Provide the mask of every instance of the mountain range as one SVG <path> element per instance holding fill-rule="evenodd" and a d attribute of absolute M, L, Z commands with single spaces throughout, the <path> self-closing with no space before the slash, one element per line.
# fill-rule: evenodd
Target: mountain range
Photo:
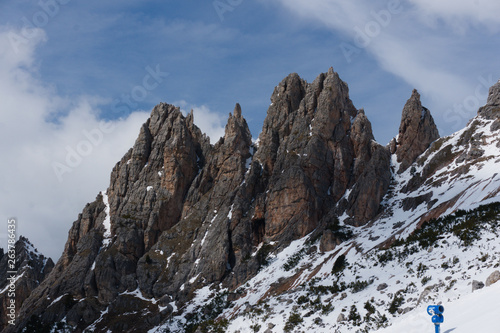
<path fill-rule="evenodd" d="M 19 264 L 17 326 L 8 325 L 5 315 L 0 320 L 2 332 L 301 332 L 308 330 L 316 332 L 375 331 L 430 302 L 450 302 L 499 279 L 498 217 L 500 206 L 500 177 L 497 170 L 500 159 L 500 81 L 490 88 L 488 100 L 463 130 L 441 138 L 430 111 L 422 105 L 419 93 L 414 89 L 403 109 L 398 133 L 386 147 L 376 142 L 365 110 L 356 108 L 350 98 L 347 85 L 332 68 L 309 83 L 292 73 L 275 88 L 259 140 L 253 140 L 239 103 L 229 115 L 224 136 L 214 144 L 195 124 L 193 112 L 184 116 L 179 107 L 163 103 L 157 105 L 141 128 L 135 144 L 112 169 L 109 186 L 85 207 L 70 229 L 64 251 L 56 264 L 39 254 L 25 237 L 18 241 Z M 6 314 L 5 277 L 0 276 L 2 313 Z M 0 267 L 7 260 L 3 252 Z M 414 332 L 423 331 L 418 323 Z"/>

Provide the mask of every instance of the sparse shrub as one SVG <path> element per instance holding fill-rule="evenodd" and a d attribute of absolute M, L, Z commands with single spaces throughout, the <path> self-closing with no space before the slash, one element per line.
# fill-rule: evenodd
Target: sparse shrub
<path fill-rule="evenodd" d="M 261 327 L 261 325 L 257 324 L 253 324 L 255 325 L 251 325 L 250 328 L 251 329 L 256 333 L 260 331 Z"/>
<path fill-rule="evenodd" d="M 420 278 L 422 277 L 425 272 L 428 268 L 427 266 L 421 263 L 420 262 L 417 268 L 417 277 Z"/>
<path fill-rule="evenodd" d="M 303 323 L 303 319 L 299 313 L 293 312 L 289 317 L 286 323 L 284 328 L 284 332 L 292 332 L 294 328 L 302 323 Z"/>
<path fill-rule="evenodd" d="M 303 295 L 301 296 L 297 299 L 297 304 L 301 305 L 302 304 L 309 302 L 309 298 L 306 296 Z"/>
<path fill-rule="evenodd" d="M 385 314 L 376 319 L 376 328 L 379 328 L 386 327 L 388 322 L 388 319 Z"/>
<path fill-rule="evenodd" d="M 421 281 L 423 287 L 426 284 L 432 279 L 431 276 L 427 276 L 423 277 Z"/>
<path fill-rule="evenodd" d="M 373 303 L 372 305 L 369 300 L 367 301 L 366 301 L 364 305 L 364 309 L 370 314 L 374 314 L 376 310 L 374 306 L 373 307 Z"/>
<path fill-rule="evenodd" d="M 347 227 L 341 226 L 338 217 L 334 217 L 333 221 L 328 225 L 326 229 L 331 230 L 336 238 L 343 242 L 348 240 L 353 237 L 353 232 L 349 229 Z"/>
<path fill-rule="evenodd" d="M 304 256 L 306 252 L 306 248 L 304 248 L 302 249 L 291 256 L 286 262 L 283 266 L 283 268 L 285 271 L 289 271 L 296 267 L 300 261 Z"/>
<path fill-rule="evenodd" d="M 372 282 L 366 281 L 362 281 L 356 280 L 355 282 L 351 282 L 349 285 L 349 288 L 351 288 L 352 292 L 355 293 L 359 292 L 367 288 L 371 283 Z"/>
<path fill-rule="evenodd" d="M 208 320 L 203 322 L 198 325 L 197 331 L 200 331 L 204 333 L 223 333 L 227 332 L 227 329 L 229 325 L 229 320 L 224 318 L 222 319 L 217 321 L 213 319 Z"/>
<path fill-rule="evenodd" d="M 269 263 L 268 259 L 269 255 L 273 249 L 273 246 L 268 243 L 264 243 L 261 247 L 257 252 L 256 257 L 258 264 L 259 262 L 260 267 L 264 267 L 269 265 Z"/>
<path fill-rule="evenodd" d="M 403 303 L 404 302 L 404 298 L 400 290 L 394 296 L 394 297 L 389 307 L 388 312 L 392 314 L 395 314 L 399 308 Z"/>
<path fill-rule="evenodd" d="M 332 274 L 336 274 L 341 272 L 347 267 L 348 263 L 346 259 L 344 254 L 341 254 L 336 260 L 333 266 L 332 270 Z"/>
<path fill-rule="evenodd" d="M 354 326 L 359 326 L 361 323 L 361 317 L 355 305 L 352 305 L 349 313 L 348 320 L 352 322 Z"/>
<path fill-rule="evenodd" d="M 186 316 L 187 322 L 184 326 L 184 331 L 187 333 L 192 333 L 200 329 L 202 332 L 219 333 L 224 333 L 230 323 L 225 319 L 217 320 L 217 317 L 232 304 L 227 300 L 228 292 L 223 293 L 220 293 L 214 296 L 211 302 L 205 305 L 196 311 Z"/>
<path fill-rule="evenodd" d="M 372 316 L 376 311 L 375 307 L 371 304 L 369 300 L 365 302 L 364 307 L 364 308 L 367 312 L 366 316 L 365 317 L 365 322 L 369 322 L 371 318 L 371 314 Z"/>
<path fill-rule="evenodd" d="M 333 304 L 329 303 L 325 305 L 321 305 L 321 314 L 323 315 L 327 315 L 334 310 Z"/>
<path fill-rule="evenodd" d="M 457 281 L 458 280 L 454 279 L 450 281 L 449 285 L 445 288 L 445 292 L 451 290 L 456 283 Z"/>
<path fill-rule="evenodd" d="M 319 325 L 318 326 L 323 324 L 323 322 L 322 318 L 318 317 L 313 320 L 313 321 L 315 325 Z"/>
<path fill-rule="evenodd" d="M 486 262 L 489 256 L 486 252 L 484 255 L 481 251 L 482 256 L 478 259 L 482 262 Z"/>
<path fill-rule="evenodd" d="M 378 255 L 378 261 L 383 265 L 384 265 L 388 262 L 393 260 L 394 259 L 394 255 L 393 255 L 392 251 L 388 250 L 385 250 L 384 252 Z"/>
<path fill-rule="evenodd" d="M 337 282 L 333 282 L 332 286 L 323 286 L 325 285 L 314 286 L 310 284 L 310 288 L 309 290 L 312 294 L 317 295 L 321 295 L 332 294 L 344 291 L 344 290 L 348 289 L 348 286 L 343 281 L 339 283 Z"/>

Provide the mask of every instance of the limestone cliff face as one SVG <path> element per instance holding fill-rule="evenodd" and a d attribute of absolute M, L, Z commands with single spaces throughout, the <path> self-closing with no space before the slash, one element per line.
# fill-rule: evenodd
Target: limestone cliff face
<path fill-rule="evenodd" d="M 363 110 L 357 110 L 350 99 L 347 86 L 331 68 L 309 84 L 296 74 L 290 74 L 275 88 L 258 143 L 254 144 L 239 104 L 229 116 L 224 137 L 213 145 L 195 124 L 193 113 L 184 116 L 177 107 L 161 103 L 154 108 L 149 119 L 142 127 L 134 145 L 113 169 L 109 188 L 86 206 L 70 230 L 64 253 L 52 272 L 24 303 L 20 313 L 21 327 L 34 317 L 44 323 L 66 322 L 78 333 L 85 329 L 140 332 L 165 320 L 175 308 L 180 309 L 202 286 L 215 285 L 235 289 L 257 273 L 264 262 L 257 249 L 278 250 L 291 242 L 312 232 L 323 234 L 322 247 L 330 249 L 340 241 L 329 228 L 335 223 L 337 217 L 347 212 L 350 225 L 362 226 L 380 213 L 380 204 L 391 182 L 390 149 L 375 143 L 370 123 Z M 404 110 L 397 151 L 402 166 L 411 164 L 437 135 L 431 116 L 421 105 L 415 91 Z M 140 310 L 147 314 L 139 324 L 136 319 Z M 64 302 L 52 302 L 63 294 Z"/>

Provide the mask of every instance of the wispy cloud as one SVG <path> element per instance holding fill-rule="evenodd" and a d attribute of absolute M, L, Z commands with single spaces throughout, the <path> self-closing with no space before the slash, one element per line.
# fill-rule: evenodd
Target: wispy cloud
<path fill-rule="evenodd" d="M 363 0 L 351 2 L 336 0 L 321 1 L 317 0 L 275 0 L 302 19 L 315 22 L 346 36 L 345 41 L 340 47 L 349 63 L 359 52 L 368 52 L 384 70 L 393 74 L 421 91 L 445 132 L 449 132 L 458 128 L 451 128 L 451 124 L 443 123 L 443 116 L 447 109 L 474 92 L 477 85 L 477 78 L 485 67 L 480 65 L 489 61 L 494 67 L 496 54 L 485 55 L 468 48 L 472 41 L 481 41 L 486 45 L 489 37 L 472 29 L 479 26 L 492 31 L 498 27 L 500 19 L 497 15 L 500 4 L 495 1 L 440 1 L 422 0 L 400 1 L 396 0 L 382 1 L 371 1 Z M 470 62 L 471 54 L 477 57 L 473 66 L 467 66 Z M 468 31 L 469 35 L 464 37 L 464 31 Z M 462 125 L 469 119 L 463 119 Z"/>
<path fill-rule="evenodd" d="M 449 25 L 453 27 L 459 31 L 463 31 L 472 25 L 478 25 L 496 30 L 500 27 L 500 18 L 498 14 L 500 11 L 500 2 L 493 0 L 467 0 L 463 1 L 445 0 L 438 1 L 428 0 L 410 0 L 409 2 L 416 6 L 421 17 L 425 20 L 429 22 L 429 15 L 432 19 L 439 20 L 443 20 Z"/>

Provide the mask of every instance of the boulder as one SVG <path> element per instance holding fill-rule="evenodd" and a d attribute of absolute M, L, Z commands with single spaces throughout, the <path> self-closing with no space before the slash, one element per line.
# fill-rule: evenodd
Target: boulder
<path fill-rule="evenodd" d="M 476 290 L 482 289 L 485 285 L 484 283 L 476 280 L 473 280 L 472 283 L 472 292 L 474 292 Z"/>
<path fill-rule="evenodd" d="M 494 271 L 486 280 L 485 285 L 487 287 L 499 281 L 500 279 L 500 271 L 496 270 L 498 271 Z"/>

